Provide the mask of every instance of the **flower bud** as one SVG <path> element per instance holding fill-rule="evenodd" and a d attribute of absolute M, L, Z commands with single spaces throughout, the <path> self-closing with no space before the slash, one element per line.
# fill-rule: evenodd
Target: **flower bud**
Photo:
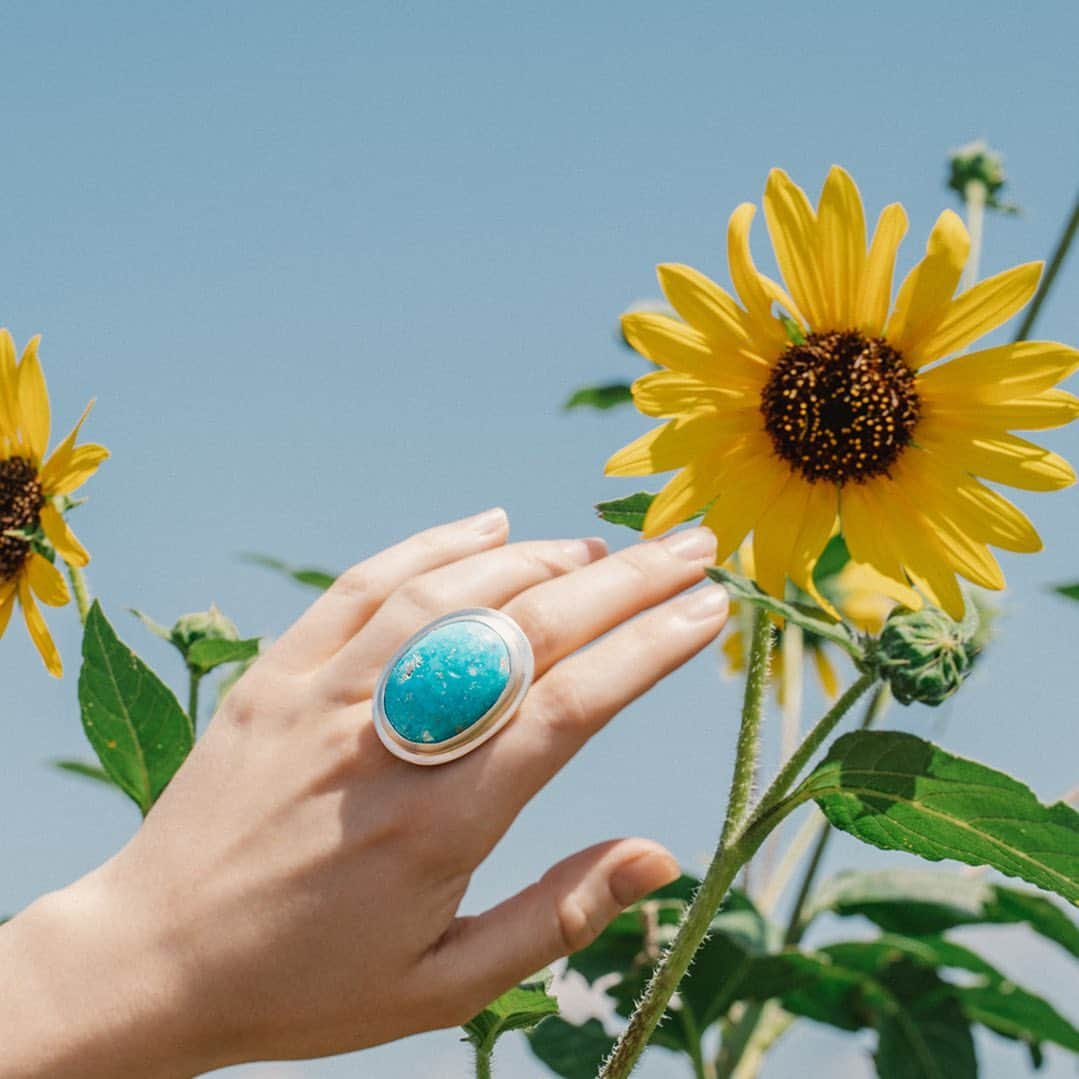
<path fill-rule="evenodd" d="M 169 632 L 169 638 L 185 657 L 190 648 L 197 640 L 210 639 L 239 640 L 239 633 L 235 624 L 222 613 L 213 603 L 208 611 L 191 613 L 179 617 Z"/>
<path fill-rule="evenodd" d="M 926 607 L 919 611 L 897 608 L 889 615 L 879 638 L 878 660 L 881 675 L 888 681 L 897 700 L 904 704 L 918 702 L 936 706 L 955 693 L 969 674 L 980 648 L 977 638 L 979 620 L 973 604 L 968 602 L 968 616 L 960 623 L 938 609 Z"/>
<path fill-rule="evenodd" d="M 1015 213 L 1018 208 L 1012 204 L 1001 202 L 997 196 L 1008 180 L 1003 166 L 1003 155 L 993 149 L 983 140 L 976 140 L 950 152 L 948 187 L 953 190 L 965 201 L 969 200 L 968 188 L 973 182 L 984 187 L 985 205 L 1009 213 Z"/>

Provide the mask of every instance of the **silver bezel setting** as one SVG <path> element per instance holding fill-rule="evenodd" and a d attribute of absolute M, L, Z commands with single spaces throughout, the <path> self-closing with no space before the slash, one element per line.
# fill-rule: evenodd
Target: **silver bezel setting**
<path fill-rule="evenodd" d="M 419 765 L 438 765 L 457 759 L 477 748 L 493 736 L 513 718 L 532 682 L 534 674 L 534 656 L 530 641 L 516 621 L 499 611 L 488 608 L 471 608 L 455 611 L 428 624 L 411 636 L 394 654 L 382 669 L 372 702 L 375 730 L 385 747 L 398 758 Z M 384 697 L 390 673 L 401 658 L 431 632 L 445 625 L 462 621 L 479 622 L 496 632 L 506 645 L 509 657 L 509 676 L 502 692 L 490 709 L 466 730 L 448 740 L 434 743 L 417 743 L 403 737 L 391 724 L 385 712 Z"/>

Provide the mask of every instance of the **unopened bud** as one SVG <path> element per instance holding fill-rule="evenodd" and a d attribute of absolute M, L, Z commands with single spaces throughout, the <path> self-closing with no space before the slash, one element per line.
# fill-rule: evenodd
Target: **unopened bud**
<path fill-rule="evenodd" d="M 977 635 L 979 621 L 974 605 L 968 602 L 968 616 L 958 623 L 941 610 L 927 607 L 917 612 L 898 607 L 890 614 L 880 635 L 878 657 L 881 675 L 888 681 L 897 700 L 904 704 L 918 702 L 934 706 L 941 703 L 957 691 L 970 672 L 980 647 Z"/>

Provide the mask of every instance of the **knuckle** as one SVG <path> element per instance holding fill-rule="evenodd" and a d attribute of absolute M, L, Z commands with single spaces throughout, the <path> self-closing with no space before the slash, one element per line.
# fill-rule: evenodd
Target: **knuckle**
<path fill-rule="evenodd" d="M 445 587 L 437 582 L 434 574 L 420 574 L 403 583 L 396 591 L 393 597 L 394 601 L 419 610 L 423 614 L 442 609 L 448 601 Z"/>
<path fill-rule="evenodd" d="M 562 635 L 562 630 L 559 622 L 545 605 L 536 600 L 524 602 L 519 612 L 515 614 L 515 618 L 522 627 L 537 657 L 551 656 L 557 654 L 559 641 Z"/>
<path fill-rule="evenodd" d="M 570 893 L 560 897 L 555 904 L 554 910 L 559 941 L 564 954 L 568 955 L 581 950 L 591 944 L 599 935 L 603 927 L 574 893 Z"/>
<path fill-rule="evenodd" d="M 338 577 L 333 586 L 333 591 L 346 598 L 355 599 L 367 597 L 374 591 L 374 586 L 369 569 L 366 563 L 358 563 L 348 569 Z"/>
<path fill-rule="evenodd" d="M 561 676 L 550 679 L 544 689 L 541 699 L 541 712 L 546 718 L 547 724 L 556 732 L 576 732 L 588 726 L 590 712 L 582 696 L 578 680 L 572 677 Z"/>
<path fill-rule="evenodd" d="M 662 571 L 664 563 L 662 556 L 657 557 L 658 553 L 652 544 L 642 544 L 619 553 L 618 557 L 622 563 L 624 572 L 632 589 L 651 594 L 655 589 L 658 574 Z"/>

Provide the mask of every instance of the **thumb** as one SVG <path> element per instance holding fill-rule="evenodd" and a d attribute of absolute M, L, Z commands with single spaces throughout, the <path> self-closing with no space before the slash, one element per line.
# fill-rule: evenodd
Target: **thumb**
<path fill-rule="evenodd" d="M 556 864 L 538 881 L 480 916 L 458 919 L 438 950 L 445 975 L 446 990 L 478 1003 L 477 1011 L 511 987 L 561 957 L 588 946 L 618 913 L 654 890 L 676 879 L 681 871 L 674 857 L 660 845 L 644 839 L 613 840 L 585 849 Z"/>

